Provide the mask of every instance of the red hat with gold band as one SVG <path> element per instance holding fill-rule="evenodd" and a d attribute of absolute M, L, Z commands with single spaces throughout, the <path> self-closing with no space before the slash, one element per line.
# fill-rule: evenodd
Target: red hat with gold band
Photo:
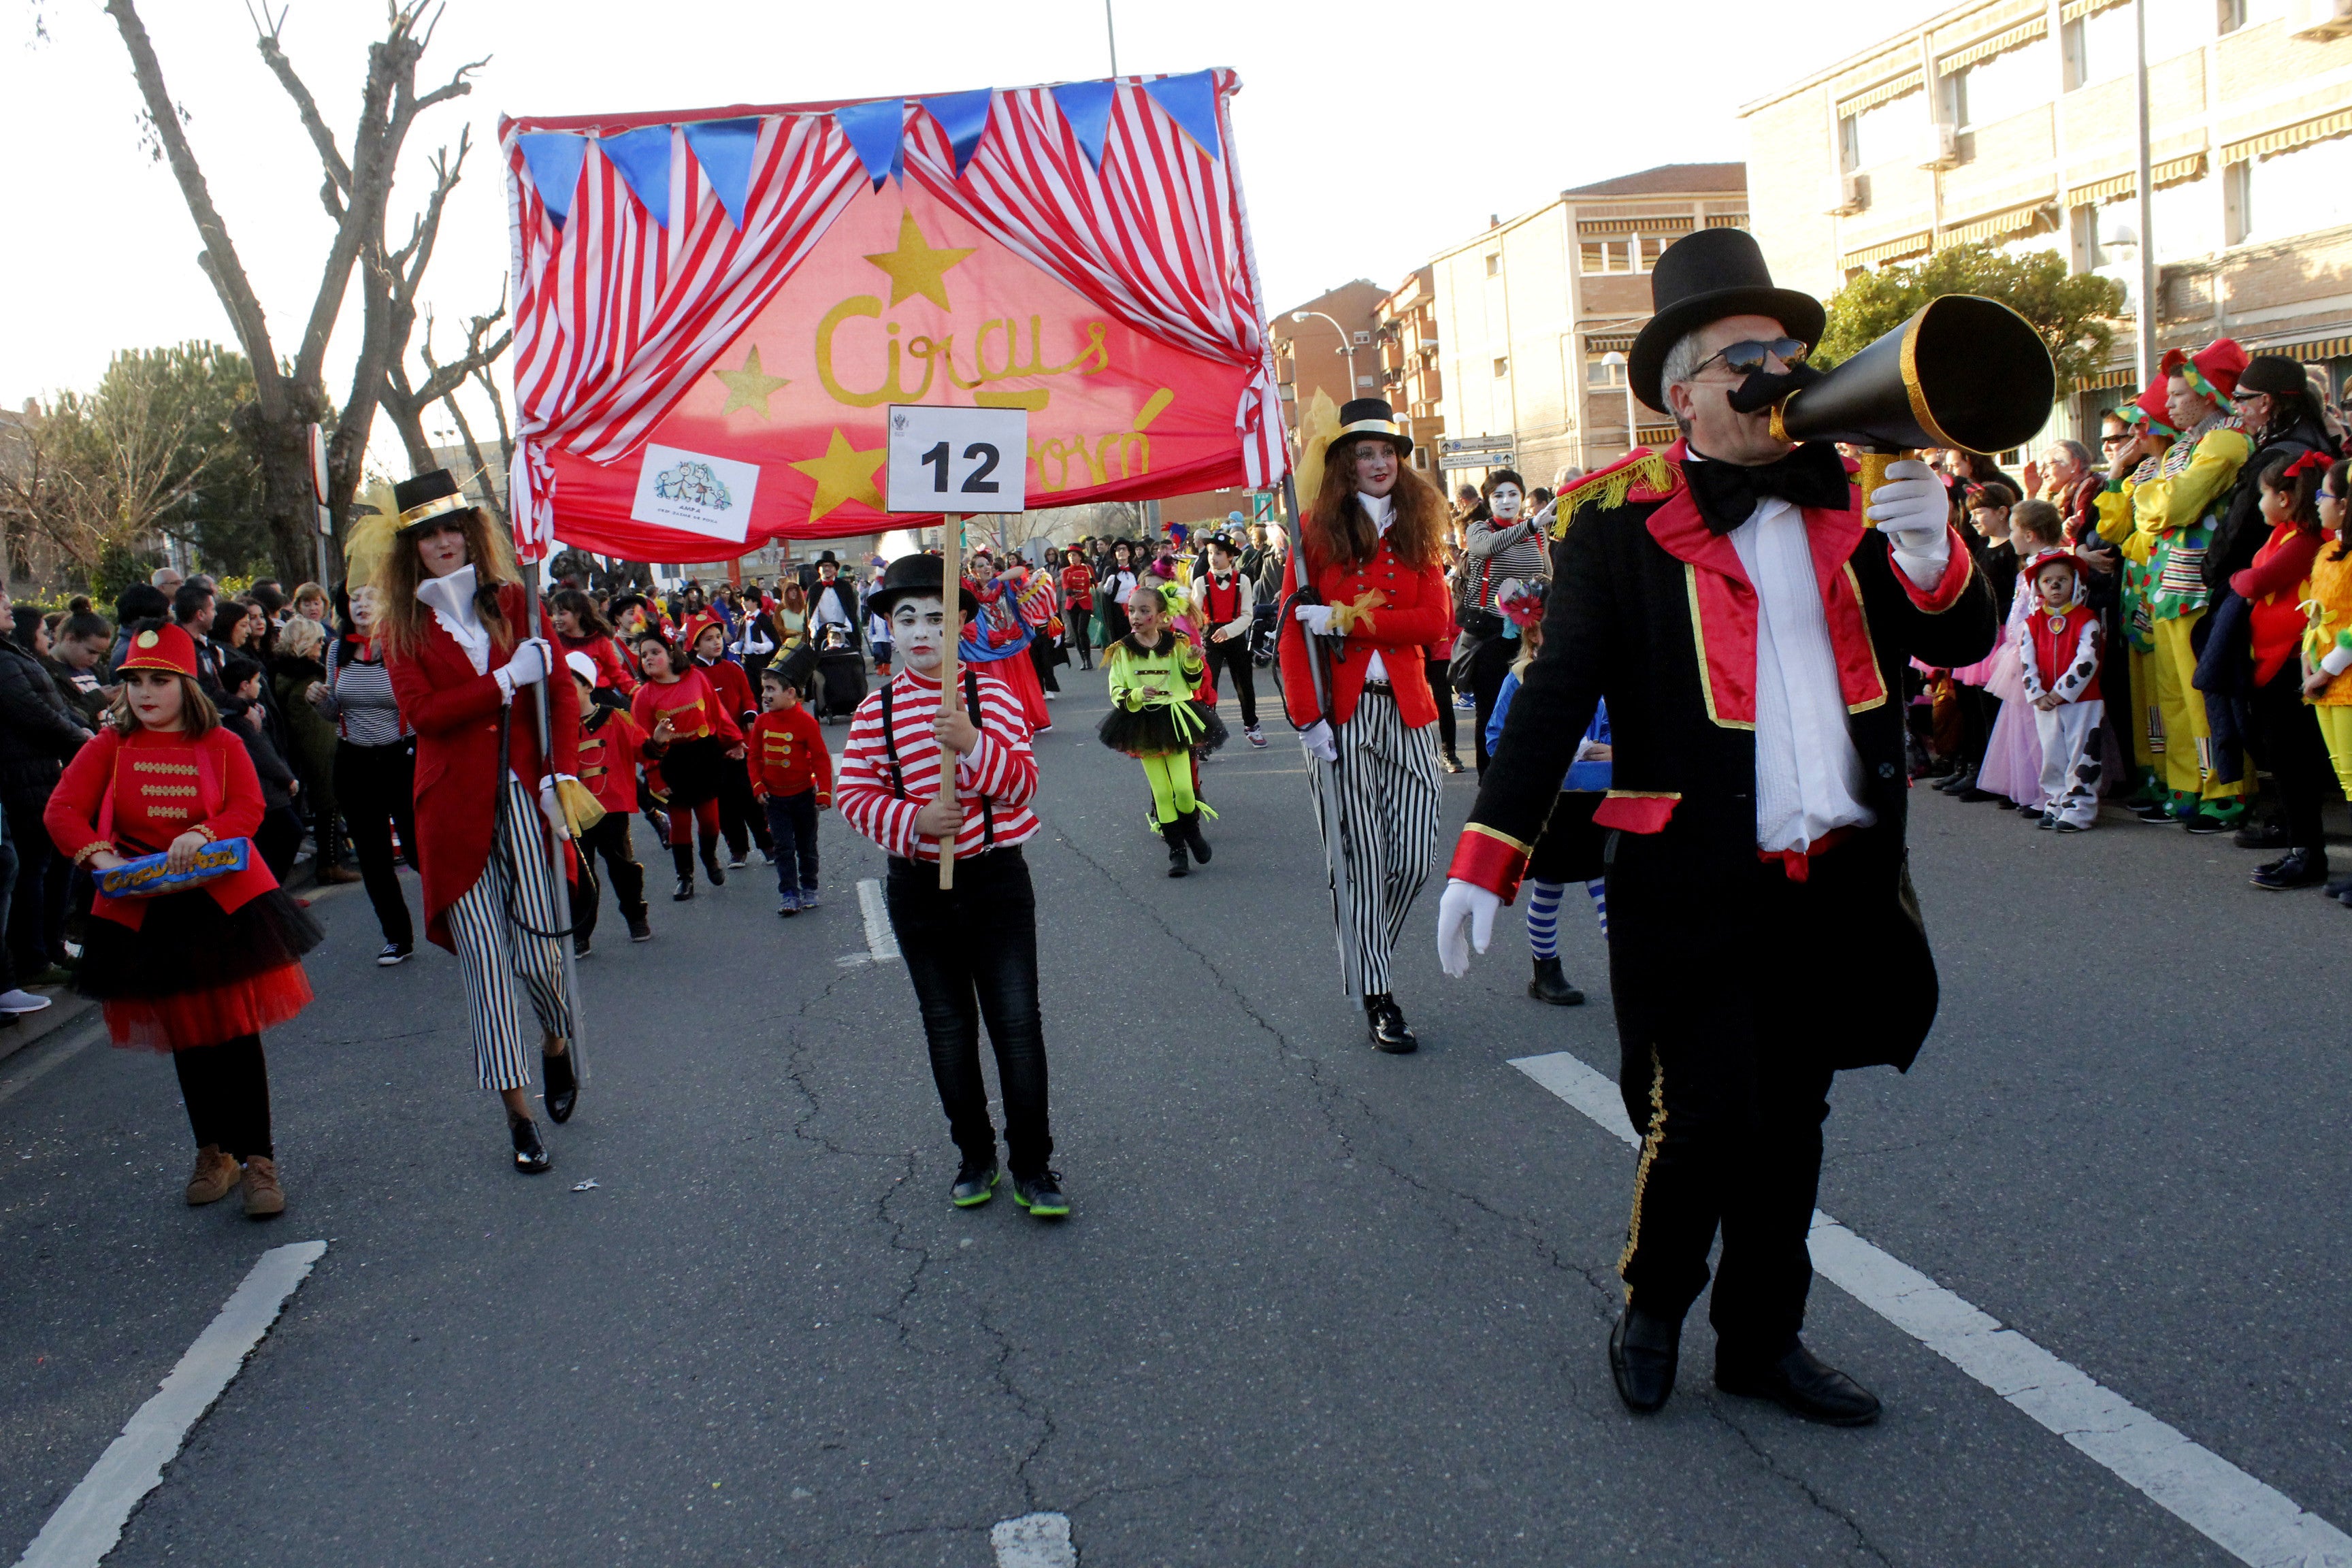
<path fill-rule="evenodd" d="M 689 652 L 704 630 L 718 626 L 724 634 L 726 623 L 715 613 L 706 608 L 688 617 L 681 630 L 679 641 Z"/>
<path fill-rule="evenodd" d="M 2164 354 L 2159 372 L 2164 377 L 2182 376 L 2198 394 L 2221 403 L 2231 399 L 2250 360 L 2246 353 L 2235 341 L 2223 337 L 2193 354 L 2176 348 Z"/>
<path fill-rule="evenodd" d="M 194 645 L 191 636 L 177 625 L 168 623 L 136 633 L 131 637 L 125 657 L 119 662 L 118 669 L 156 669 L 174 672 L 193 679 L 198 675 Z"/>

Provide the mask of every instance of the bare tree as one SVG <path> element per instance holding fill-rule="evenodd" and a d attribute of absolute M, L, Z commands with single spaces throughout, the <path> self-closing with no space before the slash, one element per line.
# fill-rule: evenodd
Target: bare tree
<path fill-rule="evenodd" d="M 315 523 L 305 427 L 313 423 L 332 423 L 329 451 L 330 506 L 339 532 L 362 479 L 368 435 L 386 384 L 386 364 L 403 352 L 406 332 L 397 329 L 394 257 L 412 300 L 429 257 L 440 205 L 463 158 L 436 161 L 436 189 L 404 252 L 386 254 L 384 218 L 403 148 L 418 114 L 472 90 L 468 79 L 486 60 L 461 65 L 443 85 L 419 92 L 416 73 L 442 10 L 428 0 L 398 0 L 388 7 L 385 36 L 370 46 L 361 109 L 346 156 L 280 45 L 287 11 L 256 17 L 258 53 L 291 100 L 320 158 L 324 176 L 318 196 L 336 227 L 298 347 L 282 355 L 191 146 L 134 0 L 105 0 L 126 46 L 146 110 L 145 130 L 178 183 L 203 244 L 199 262 L 215 287 L 255 374 L 256 395 L 241 428 L 261 466 L 265 512 L 280 573 L 291 580 L 309 575 Z M 350 388 L 338 413 L 322 377 L 329 340 L 355 271 L 363 274 L 362 337 Z"/>

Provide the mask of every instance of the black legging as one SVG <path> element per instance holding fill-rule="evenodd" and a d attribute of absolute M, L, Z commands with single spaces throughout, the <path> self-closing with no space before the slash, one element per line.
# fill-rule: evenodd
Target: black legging
<path fill-rule="evenodd" d="M 194 1140 L 199 1147 L 215 1145 L 236 1159 L 274 1158 L 268 1085 L 260 1037 L 247 1034 L 216 1045 L 182 1048 L 172 1053 Z"/>
<path fill-rule="evenodd" d="M 373 747 L 339 739 L 334 763 L 337 796 L 360 867 L 365 889 L 387 943 L 414 946 L 414 926 L 396 872 L 393 837 L 394 830 L 413 864 L 418 847 L 415 815 L 415 743 L 413 739 Z"/>
<path fill-rule="evenodd" d="M 2291 656 L 2271 680 L 2256 689 L 2250 712 L 2252 723 L 2246 738 L 2256 760 L 2274 776 L 2289 848 L 2324 849 L 2323 807 L 2334 790 L 2334 769 L 2314 711 L 2301 695 L 2301 661 Z"/>
<path fill-rule="evenodd" d="M 1475 731 L 1474 736 L 1477 771 L 1482 780 L 1489 758 L 1485 736 L 1496 698 L 1520 647 L 1517 639 L 1496 636 L 1479 645 L 1474 656 L 1471 669 L 1471 687 L 1475 701 Z"/>
<path fill-rule="evenodd" d="M 1457 722 L 1450 672 L 1451 658 L 1430 658 L 1425 659 L 1425 670 L 1438 710 L 1438 722 L 1444 758 L 1456 759 Z"/>

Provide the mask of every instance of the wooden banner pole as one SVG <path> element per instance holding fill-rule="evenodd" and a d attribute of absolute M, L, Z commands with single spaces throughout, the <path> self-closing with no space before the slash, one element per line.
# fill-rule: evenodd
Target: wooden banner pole
<path fill-rule="evenodd" d="M 944 634 L 940 676 L 940 715 L 944 716 L 957 700 L 960 684 L 959 647 L 961 631 L 961 585 L 963 564 L 963 515 L 949 513 L 942 518 L 943 572 L 942 596 Z M 952 890 L 956 839 L 952 833 L 940 841 L 939 886 L 943 890 Z M 942 743 L 940 799 L 955 799 L 958 758 Z"/>

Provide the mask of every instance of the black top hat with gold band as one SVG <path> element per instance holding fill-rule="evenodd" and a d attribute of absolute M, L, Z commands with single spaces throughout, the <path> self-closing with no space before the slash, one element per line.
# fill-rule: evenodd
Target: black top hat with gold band
<path fill-rule="evenodd" d="M 1391 405 L 1386 400 L 1379 398 L 1358 398 L 1347 402 L 1339 411 L 1339 428 L 1331 437 L 1332 445 L 1359 437 L 1375 437 L 1387 440 L 1401 456 L 1410 457 L 1413 444 L 1412 438 L 1398 428 Z"/>
<path fill-rule="evenodd" d="M 405 535 L 413 533 L 428 521 L 446 513 L 469 509 L 472 503 L 464 497 L 453 475 L 446 468 L 431 470 L 394 484 L 394 502 L 398 510 L 397 532 Z"/>
<path fill-rule="evenodd" d="M 1630 383 L 1635 396 L 1649 408 L 1666 409 L 1661 377 L 1667 354 L 1686 334 L 1727 317 L 1752 315 L 1775 320 L 1788 334 L 1811 347 L 1819 343 L 1826 322 L 1822 302 L 1801 291 L 1775 288 L 1759 243 L 1745 230 L 1727 227 L 1698 230 L 1664 248 L 1651 269 L 1654 315 L 1639 331 L 1630 354 Z"/>

